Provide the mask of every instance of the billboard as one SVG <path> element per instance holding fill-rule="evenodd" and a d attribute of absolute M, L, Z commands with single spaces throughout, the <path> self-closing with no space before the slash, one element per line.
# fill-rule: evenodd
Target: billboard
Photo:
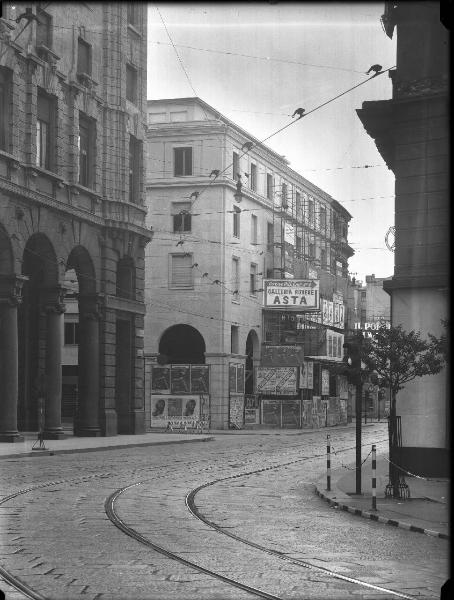
<path fill-rule="evenodd" d="M 309 279 L 301 280 L 303 279 L 264 279 L 263 284 L 264 290 L 263 305 L 265 309 L 296 310 L 300 312 L 319 311 L 319 280 Z"/>
<path fill-rule="evenodd" d="M 297 367 L 256 367 L 256 393 L 292 395 L 295 394 L 297 390 Z"/>

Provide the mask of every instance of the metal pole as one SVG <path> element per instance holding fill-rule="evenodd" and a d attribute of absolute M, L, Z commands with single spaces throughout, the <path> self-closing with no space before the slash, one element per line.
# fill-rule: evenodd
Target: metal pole
<path fill-rule="evenodd" d="M 377 510 L 376 501 L 376 445 L 372 445 L 372 510 L 375 511 Z"/>
<path fill-rule="evenodd" d="M 356 400 L 355 405 L 356 411 L 356 494 L 361 494 L 361 438 L 362 426 L 361 422 L 362 402 L 362 384 L 360 383 L 356 385 Z"/>
<path fill-rule="evenodd" d="M 331 471 L 330 450 L 330 435 L 327 435 L 327 487 L 327 491 L 331 491 Z"/>

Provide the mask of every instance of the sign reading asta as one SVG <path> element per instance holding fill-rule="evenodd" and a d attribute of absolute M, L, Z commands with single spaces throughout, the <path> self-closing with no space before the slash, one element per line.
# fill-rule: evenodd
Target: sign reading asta
<path fill-rule="evenodd" d="M 292 310 L 297 310 L 301 312 L 308 311 L 319 311 L 319 280 L 310 279 L 304 280 L 280 279 L 278 280 L 270 279 L 263 280 L 264 288 L 264 308 L 269 309 Z"/>

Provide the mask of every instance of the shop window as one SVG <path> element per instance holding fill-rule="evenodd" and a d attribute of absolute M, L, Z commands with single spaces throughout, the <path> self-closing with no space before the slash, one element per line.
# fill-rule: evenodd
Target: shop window
<path fill-rule="evenodd" d="M 126 99 L 132 103 L 137 105 L 137 70 L 133 67 L 127 63 L 126 68 Z"/>
<path fill-rule="evenodd" d="M 193 288 L 192 254 L 174 254 L 170 256 L 170 286 L 174 288 Z"/>
<path fill-rule="evenodd" d="M 4 67 L 0 67 L 0 149 L 3 150 L 8 151 L 9 147 L 11 127 L 11 97 L 12 95 L 11 90 L 12 72 Z"/>
<path fill-rule="evenodd" d="M 192 147 L 180 147 L 178 148 L 174 148 L 174 177 L 183 176 L 188 176 L 192 175 Z"/>
<path fill-rule="evenodd" d="M 172 203 L 173 229 L 173 233 L 187 232 L 191 232 L 191 216 L 190 212 L 191 208 L 191 202 L 182 202 L 180 203 Z"/>

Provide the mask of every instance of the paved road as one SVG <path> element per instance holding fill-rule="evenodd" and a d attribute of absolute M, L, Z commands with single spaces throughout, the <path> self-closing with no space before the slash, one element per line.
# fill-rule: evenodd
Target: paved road
<path fill-rule="evenodd" d="M 284 432 L 279 434 L 219 435 L 214 442 L 126 449 L 90 453 L 5 460 L 0 463 L 0 493 L 2 497 L 25 488 L 53 482 L 0 504 L 0 565 L 47 598 L 59 600 L 157 599 L 182 599 L 249 598 L 253 596 L 138 544 L 111 524 L 104 511 L 104 501 L 114 490 L 142 481 L 119 496 L 116 506 L 121 519 L 146 537 L 191 561 L 283 598 L 333 598 L 391 598 L 395 596 L 332 577 L 319 571 L 297 567 L 217 533 L 190 515 L 184 501 L 189 490 L 215 479 L 287 462 L 289 466 L 229 480 L 202 489 L 194 498 L 199 510 L 211 521 L 244 538 L 349 576 L 417 598 L 439 598 L 439 589 L 448 576 L 448 542 L 376 523 L 334 510 L 314 494 L 312 484 L 325 470 L 326 433 L 322 432 L 306 433 Z M 382 423 L 364 429 L 365 457 L 372 443 L 385 450 L 386 429 Z M 354 446 L 354 430 L 330 430 L 332 443 L 336 450 Z M 3 585 L 9 600 L 20 600 L 22 596 Z M 354 460 L 353 448 L 342 455 L 345 465 Z M 365 467 L 364 485 L 370 468 L 370 458 Z"/>

